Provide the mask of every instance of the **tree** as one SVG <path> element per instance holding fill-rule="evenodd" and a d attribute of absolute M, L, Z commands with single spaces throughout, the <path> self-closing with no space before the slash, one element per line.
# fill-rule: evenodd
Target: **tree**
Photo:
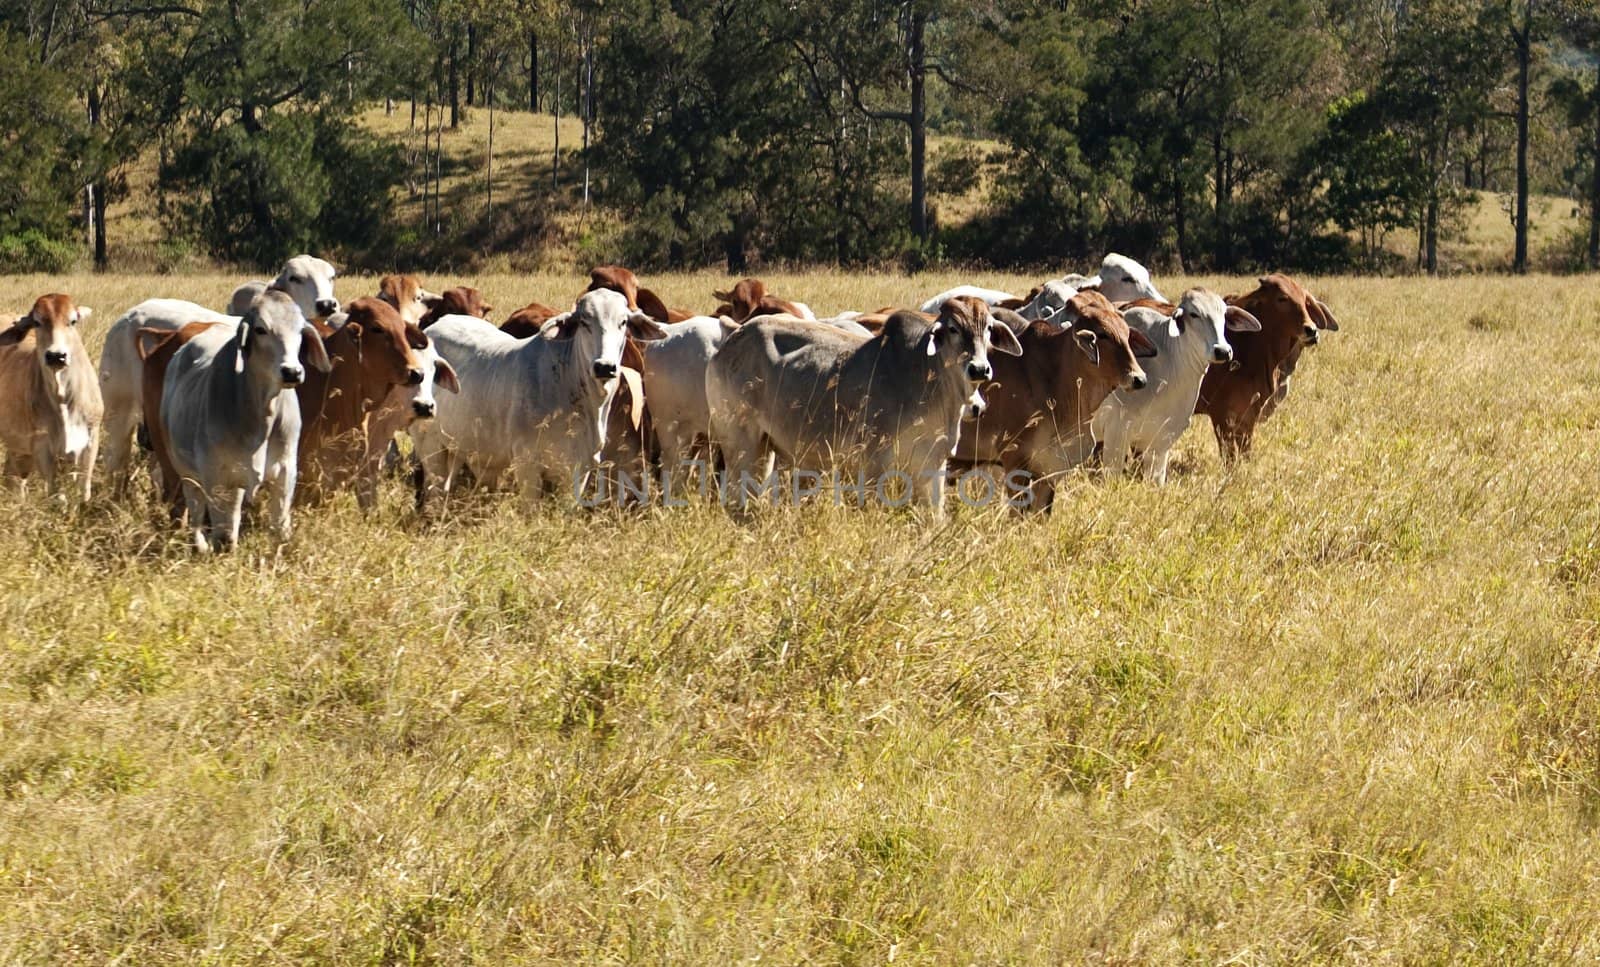
<path fill-rule="evenodd" d="M 170 76 L 182 93 L 177 106 L 184 134 L 161 171 L 162 184 L 180 195 L 166 213 L 173 228 L 197 234 L 221 256 L 270 265 L 298 248 L 370 244 L 386 210 L 389 190 L 401 175 L 395 148 L 354 131 L 347 118 L 363 100 L 404 90 L 410 64 L 418 60 L 414 33 L 397 6 L 381 0 L 230 0 L 195 10 L 185 53 L 172 59 Z"/>

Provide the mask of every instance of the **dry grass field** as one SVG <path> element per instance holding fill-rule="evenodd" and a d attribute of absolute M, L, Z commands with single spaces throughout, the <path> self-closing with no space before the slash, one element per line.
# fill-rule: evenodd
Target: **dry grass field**
<path fill-rule="evenodd" d="M 234 555 L 198 560 L 149 503 L 62 508 L 6 483 L 0 571 L 0 958 L 5 963 L 418 963 L 590 961 L 916 963 L 1405 961 L 1467 963 L 1594 960 L 1600 949 L 1600 347 L 1600 280 L 1312 280 L 1344 325 L 1302 361 L 1289 402 L 1258 436 L 1254 460 L 1225 471 L 1203 418 L 1188 434 L 1170 486 L 1071 480 L 1047 519 L 959 508 L 937 523 L 907 511 L 802 506 L 735 523 L 713 506 L 622 514 L 484 496 L 457 501 L 434 523 L 415 520 L 398 481 L 366 518 L 349 495 L 301 515 L 287 547 L 251 532 Z M 234 278 L 85 277 L 0 279 L 6 312 L 57 288 L 96 308 L 90 345 L 120 311 L 146 295 L 222 300 Z M 815 273 L 768 278 L 774 289 L 828 310 L 908 302 L 956 280 Z M 501 311 L 581 289 L 571 275 L 472 279 Z M 669 302 L 707 307 L 720 275 L 652 277 Z M 371 280 L 341 279 L 343 298 L 367 293 Z M 1227 292 L 1249 280 L 1204 279 Z M 998 274 L 964 281 L 1024 285 Z"/>

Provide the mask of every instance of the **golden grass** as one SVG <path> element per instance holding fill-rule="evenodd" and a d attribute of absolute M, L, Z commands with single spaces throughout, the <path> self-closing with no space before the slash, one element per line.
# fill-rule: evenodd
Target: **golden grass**
<path fill-rule="evenodd" d="M 10 486 L 0 551 L 0 960 L 11 962 L 732 961 L 824 962 L 1531 961 L 1592 959 L 1600 950 L 1596 824 L 1600 814 L 1600 487 L 1592 451 L 1600 420 L 1600 353 L 1588 337 L 1599 290 L 1592 279 L 1331 280 L 1313 282 L 1345 326 L 1303 361 L 1288 403 L 1258 438 L 1255 460 L 1224 472 L 1203 420 L 1182 443 L 1182 471 L 1168 488 L 1072 481 L 1047 520 L 959 510 L 937 525 L 907 513 L 808 506 L 738 525 L 710 506 L 618 516 L 486 497 L 458 502 L 436 525 L 415 522 L 397 482 L 369 518 L 347 497 L 297 516 L 297 537 L 283 549 L 252 532 L 236 554 L 200 561 L 150 507 L 96 505 L 66 513 Z M 0 304 L 58 287 L 97 307 L 91 343 L 122 307 L 160 291 L 217 302 L 234 279 L 8 278 Z M 777 276 L 773 289 L 826 309 L 909 301 L 952 277 Z M 582 288 L 576 276 L 474 279 L 501 308 Z M 703 307 L 720 276 L 651 278 L 670 300 Z M 367 280 L 341 280 L 345 299 L 368 290 Z"/>

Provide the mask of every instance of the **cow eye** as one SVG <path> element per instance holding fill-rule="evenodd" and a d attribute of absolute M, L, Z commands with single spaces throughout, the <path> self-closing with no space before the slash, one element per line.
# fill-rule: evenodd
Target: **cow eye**
<path fill-rule="evenodd" d="M 261 326 L 256 326 L 253 331 L 257 335 L 261 335 L 263 336 L 267 334 L 266 328 Z"/>

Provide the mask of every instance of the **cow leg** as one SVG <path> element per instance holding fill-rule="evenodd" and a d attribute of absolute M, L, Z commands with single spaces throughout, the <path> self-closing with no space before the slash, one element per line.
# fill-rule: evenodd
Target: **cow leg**
<path fill-rule="evenodd" d="M 86 504 L 90 501 L 92 494 L 93 476 L 98 452 L 100 435 L 98 428 L 91 426 L 88 443 L 77 460 L 78 471 L 81 475 L 82 493 L 82 499 Z"/>
<path fill-rule="evenodd" d="M 41 438 L 33 447 L 33 463 L 43 482 L 47 495 L 56 493 L 57 475 L 57 464 L 56 455 L 49 443 L 48 439 Z"/>
<path fill-rule="evenodd" d="M 199 553 L 209 553 L 211 548 L 207 535 L 207 502 L 200 486 L 194 482 L 185 480 L 182 485 L 184 502 L 187 508 L 188 523 L 196 549 Z"/>
<path fill-rule="evenodd" d="M 1120 421 L 1113 421 L 1107 425 L 1102 451 L 1101 459 L 1104 475 L 1109 478 L 1117 478 L 1124 475 L 1130 446 L 1127 426 Z"/>
<path fill-rule="evenodd" d="M 130 478 L 130 465 L 134 434 L 140 419 L 140 414 L 136 405 L 131 407 L 127 402 L 107 399 L 105 403 L 105 418 L 102 431 L 106 436 L 106 457 L 105 462 L 108 484 L 114 496 L 120 498 L 126 495 Z"/>
<path fill-rule="evenodd" d="M 947 465 L 942 463 L 929 467 L 919 468 L 912 476 L 911 488 L 913 501 L 930 508 L 935 518 L 943 517 L 944 479 Z"/>
<path fill-rule="evenodd" d="M 1235 418 L 1213 419 L 1213 429 L 1218 442 L 1220 455 L 1225 465 L 1237 462 L 1249 449 L 1249 435 Z"/>
<path fill-rule="evenodd" d="M 284 543 L 288 542 L 292 534 L 291 512 L 296 486 L 296 472 L 291 456 L 288 462 L 280 467 L 267 482 L 271 492 L 270 497 L 265 503 L 267 511 L 269 528 L 278 540 Z"/>
<path fill-rule="evenodd" d="M 245 495 L 244 488 L 224 488 L 219 493 L 207 495 L 207 512 L 210 524 L 210 534 L 213 545 L 219 549 L 230 550 L 237 546 Z"/>

